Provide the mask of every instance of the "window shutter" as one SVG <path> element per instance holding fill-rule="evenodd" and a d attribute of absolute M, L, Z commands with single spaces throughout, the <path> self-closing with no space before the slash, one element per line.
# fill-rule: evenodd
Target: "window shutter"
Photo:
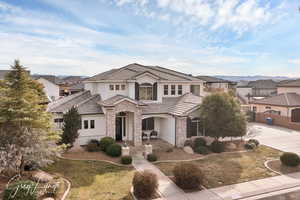
<path fill-rule="evenodd" d="M 135 83 L 135 100 L 139 100 L 139 83 Z"/>
<path fill-rule="evenodd" d="M 153 100 L 157 100 L 157 82 L 153 84 Z"/>

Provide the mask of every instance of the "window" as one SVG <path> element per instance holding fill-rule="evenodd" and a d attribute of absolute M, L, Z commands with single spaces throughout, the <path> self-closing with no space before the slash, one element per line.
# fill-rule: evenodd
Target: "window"
<path fill-rule="evenodd" d="M 88 120 L 84 120 L 84 129 L 88 129 Z"/>
<path fill-rule="evenodd" d="M 57 128 L 62 128 L 63 126 L 63 118 L 58 118 L 54 119 L 55 125 L 56 123 Z"/>
<path fill-rule="evenodd" d="M 175 85 L 171 85 L 171 95 L 175 95 L 176 91 L 176 89 Z"/>
<path fill-rule="evenodd" d="M 257 107 L 255 106 L 253 106 L 253 112 L 256 112 L 257 111 Z"/>
<path fill-rule="evenodd" d="M 178 95 L 182 95 L 182 85 L 178 85 Z"/>
<path fill-rule="evenodd" d="M 125 84 L 121 85 L 121 90 L 125 90 L 125 85 L 123 85 Z"/>
<path fill-rule="evenodd" d="M 195 95 L 200 96 L 200 85 L 191 85 L 190 88 L 190 92 Z"/>
<path fill-rule="evenodd" d="M 154 130 L 154 118 L 153 117 L 151 118 L 143 119 L 142 122 L 142 130 Z"/>
<path fill-rule="evenodd" d="M 270 106 L 266 106 L 265 109 L 271 109 L 271 107 Z"/>
<path fill-rule="evenodd" d="M 109 89 L 112 90 L 114 90 L 114 85 L 109 85 Z"/>
<path fill-rule="evenodd" d="M 139 88 L 139 99 L 142 100 L 153 100 L 153 88 L 151 84 L 149 83 L 144 83 L 140 85 Z"/>
<path fill-rule="evenodd" d="M 168 87 L 169 89 L 168 85 L 164 85 L 164 95 L 168 95 Z"/>
<path fill-rule="evenodd" d="M 194 131 L 195 136 L 203 136 L 205 135 L 201 132 L 203 131 L 202 128 L 203 128 L 201 122 L 199 118 L 196 118 L 192 119 L 192 121 L 193 124 L 192 125 L 195 130 Z"/>
<path fill-rule="evenodd" d="M 95 120 L 90 120 L 90 128 L 93 129 L 95 128 Z"/>
<path fill-rule="evenodd" d="M 115 85 L 115 89 L 118 90 L 120 90 L 120 85 Z"/>

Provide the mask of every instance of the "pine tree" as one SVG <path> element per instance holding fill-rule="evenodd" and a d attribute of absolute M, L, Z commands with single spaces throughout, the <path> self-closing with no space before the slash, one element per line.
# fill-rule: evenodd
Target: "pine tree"
<path fill-rule="evenodd" d="M 0 84 L 0 168 L 0 173 L 4 171 L 8 171 L 17 173 L 22 171 L 24 166 L 25 165 L 31 162 L 35 162 L 41 166 L 50 162 L 61 148 L 55 144 L 60 138 L 59 133 L 53 131 L 52 124 L 52 115 L 46 111 L 47 105 L 45 102 L 47 102 L 46 96 L 43 91 L 43 86 L 36 81 L 31 79 L 28 71 L 16 60 L 13 66 L 11 66 L 11 70 Z"/>
<path fill-rule="evenodd" d="M 79 113 L 78 112 L 77 108 L 73 107 L 63 116 L 63 118 L 64 124 L 62 130 L 63 130 L 61 142 L 72 147 L 75 141 L 78 137 L 79 135 L 78 130 L 80 129 L 81 121 L 81 117 Z"/>

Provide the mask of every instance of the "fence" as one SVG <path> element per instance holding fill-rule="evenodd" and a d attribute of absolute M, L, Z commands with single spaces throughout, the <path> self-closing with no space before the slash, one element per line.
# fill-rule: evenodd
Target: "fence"
<path fill-rule="evenodd" d="M 265 123 L 266 123 L 266 118 L 271 117 L 273 120 L 273 124 L 276 125 L 284 127 L 291 129 L 300 131 L 300 123 L 291 122 L 291 118 L 289 117 L 281 116 L 276 114 L 262 113 L 256 113 L 255 120 L 256 122 Z"/>

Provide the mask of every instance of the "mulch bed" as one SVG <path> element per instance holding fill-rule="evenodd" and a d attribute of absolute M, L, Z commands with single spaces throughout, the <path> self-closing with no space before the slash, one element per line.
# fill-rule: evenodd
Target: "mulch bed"
<path fill-rule="evenodd" d="M 290 167 L 283 165 L 282 165 L 280 160 L 276 160 L 268 162 L 268 167 L 269 167 L 273 170 L 282 174 L 287 174 L 291 173 L 300 172 L 300 165 L 296 167 Z"/>
<path fill-rule="evenodd" d="M 9 179 L 5 177 L 1 176 L 0 177 L 0 198 L 2 195 L 2 193 L 5 189 L 8 183 Z"/>

